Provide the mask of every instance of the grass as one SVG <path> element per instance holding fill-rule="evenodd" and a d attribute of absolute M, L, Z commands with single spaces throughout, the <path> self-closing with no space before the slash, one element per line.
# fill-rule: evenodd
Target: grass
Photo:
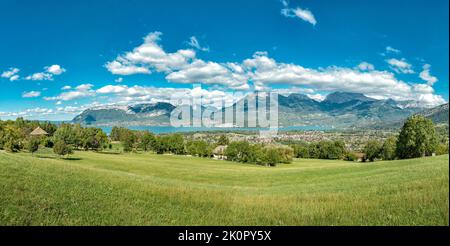
<path fill-rule="evenodd" d="M 11 154 L 0 151 L 0 225 L 449 225 L 449 155 L 443 156 L 365 164 L 340 161 L 314 160 L 302 159 L 273 168 L 183 156 L 158 155 L 147 153 L 119 154 L 114 152 L 108 153 L 76 152 L 71 159 L 60 159 L 45 151 L 33 155 L 26 153 Z"/>

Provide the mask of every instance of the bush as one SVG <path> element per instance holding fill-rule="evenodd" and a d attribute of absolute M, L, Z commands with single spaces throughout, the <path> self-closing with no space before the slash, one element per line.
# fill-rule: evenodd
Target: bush
<path fill-rule="evenodd" d="M 436 155 L 441 155 L 448 154 L 449 152 L 449 145 L 447 144 L 439 144 L 436 149 Z"/>
<path fill-rule="evenodd" d="M 367 142 L 363 150 L 365 154 L 365 159 L 370 160 L 368 161 L 373 161 L 376 159 L 380 158 L 381 154 L 381 145 L 378 141 L 374 140 L 371 140 Z"/>
<path fill-rule="evenodd" d="M 394 137 L 390 137 L 386 139 L 383 144 L 380 151 L 380 157 L 384 160 L 394 160 L 396 157 L 396 143 L 397 139 Z"/>
<path fill-rule="evenodd" d="M 300 144 L 295 144 L 291 146 L 293 149 L 295 158 L 309 158 L 308 144 L 306 143 L 298 143 Z"/>
<path fill-rule="evenodd" d="M 33 154 L 35 152 L 38 150 L 40 142 L 38 138 L 33 137 L 28 140 L 27 145 L 26 147 L 29 152 Z"/>
<path fill-rule="evenodd" d="M 60 156 L 63 156 L 68 155 L 73 153 L 73 151 L 71 147 L 62 140 L 58 140 L 54 145 L 53 149 L 54 153 Z"/>
<path fill-rule="evenodd" d="M 358 159 L 357 155 L 353 152 L 347 152 L 344 157 L 344 160 L 349 161 L 357 161 Z"/>

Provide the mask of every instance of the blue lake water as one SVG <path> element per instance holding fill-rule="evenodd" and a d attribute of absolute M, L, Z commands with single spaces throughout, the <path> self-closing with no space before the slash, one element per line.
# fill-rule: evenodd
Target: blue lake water
<path fill-rule="evenodd" d="M 202 127 L 183 127 L 161 126 L 127 126 L 128 129 L 135 130 L 147 130 L 154 133 L 159 134 L 169 133 L 184 132 L 194 132 L 217 131 L 229 131 L 233 132 L 244 131 L 252 131 L 269 130 L 266 128 L 237 128 L 239 127 L 232 128 L 220 127 L 216 128 Z M 282 127 L 277 130 L 281 131 L 285 131 L 306 130 L 310 131 L 313 130 L 329 130 L 332 128 L 321 126 L 290 126 L 288 127 Z M 110 134 L 112 127 L 103 126 L 105 127 L 100 127 L 105 133 Z"/>

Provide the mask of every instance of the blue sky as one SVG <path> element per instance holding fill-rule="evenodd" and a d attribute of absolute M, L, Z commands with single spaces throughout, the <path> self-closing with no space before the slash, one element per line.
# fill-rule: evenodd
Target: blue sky
<path fill-rule="evenodd" d="M 448 101 L 449 62 L 449 26 L 448 1 L 440 0 L 353 1 L 315 0 L 281 1 L 277 0 L 257 1 L 230 0 L 223 1 L 38 1 L 2 0 L 0 4 L 0 27 L 2 34 L 0 41 L 0 120 L 20 116 L 32 119 L 69 119 L 87 107 L 110 104 L 128 104 L 166 100 L 169 95 L 180 93 L 193 93 L 192 83 L 201 83 L 203 96 L 210 97 L 237 91 L 266 90 L 277 90 L 282 93 L 299 92 L 318 100 L 334 91 L 360 92 L 379 99 L 411 100 L 422 105 L 432 106 Z"/>

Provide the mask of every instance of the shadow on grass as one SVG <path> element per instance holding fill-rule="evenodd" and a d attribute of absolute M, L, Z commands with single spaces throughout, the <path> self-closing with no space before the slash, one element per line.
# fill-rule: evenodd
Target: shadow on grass
<path fill-rule="evenodd" d="M 73 161 L 82 160 L 82 158 L 76 157 L 67 157 L 51 156 L 35 155 L 35 157 L 43 159 L 47 159 L 62 160 L 66 160 Z"/>
<path fill-rule="evenodd" d="M 118 155 L 123 154 L 120 152 L 96 152 L 94 153 L 103 154 Z"/>

